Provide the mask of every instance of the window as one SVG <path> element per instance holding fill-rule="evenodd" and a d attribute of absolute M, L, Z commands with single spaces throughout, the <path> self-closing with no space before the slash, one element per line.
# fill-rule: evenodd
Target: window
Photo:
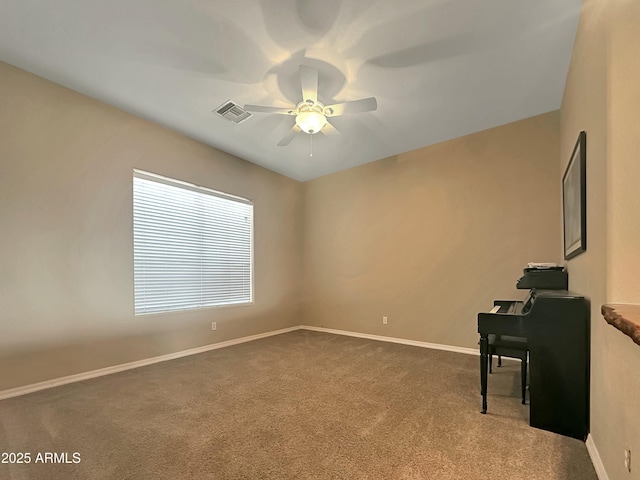
<path fill-rule="evenodd" d="M 253 206 L 251 201 L 134 169 L 133 187 L 135 315 L 217 306 L 252 303 L 252 254 Z"/>

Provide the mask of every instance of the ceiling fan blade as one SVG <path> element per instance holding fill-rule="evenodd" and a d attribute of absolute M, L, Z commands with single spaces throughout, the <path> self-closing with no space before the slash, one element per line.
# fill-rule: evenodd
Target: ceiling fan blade
<path fill-rule="evenodd" d="M 340 135 L 340 132 L 330 123 L 328 121 L 320 131 L 320 133 L 321 133 L 328 136 Z"/>
<path fill-rule="evenodd" d="M 296 135 L 297 133 L 301 132 L 301 130 L 296 123 L 289 131 L 280 141 L 277 145 L 280 146 L 287 146 L 293 139 Z"/>
<path fill-rule="evenodd" d="M 358 113 L 373 111 L 377 110 L 377 101 L 375 97 L 370 97 L 368 98 L 331 105 L 325 107 L 324 114 L 328 117 L 343 115 L 343 114 Z"/>
<path fill-rule="evenodd" d="M 311 101 L 317 104 L 318 76 L 318 71 L 314 68 L 304 65 L 300 65 L 299 69 L 303 100 L 304 102 Z"/>
<path fill-rule="evenodd" d="M 256 105 L 244 105 L 244 109 L 250 112 L 267 113 L 271 113 L 289 115 L 295 115 L 295 110 L 291 108 L 279 107 L 264 106 Z"/>

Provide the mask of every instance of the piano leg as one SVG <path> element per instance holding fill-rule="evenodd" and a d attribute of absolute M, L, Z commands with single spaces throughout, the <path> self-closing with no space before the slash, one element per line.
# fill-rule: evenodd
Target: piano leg
<path fill-rule="evenodd" d="M 522 404 L 525 405 L 526 403 L 526 396 L 527 374 L 527 355 L 525 355 L 522 361 L 521 371 L 522 393 Z"/>
<path fill-rule="evenodd" d="M 481 385 L 482 405 L 482 409 L 481 413 L 486 414 L 487 408 L 487 380 L 488 358 L 488 335 L 481 335 L 480 340 L 480 369 Z"/>

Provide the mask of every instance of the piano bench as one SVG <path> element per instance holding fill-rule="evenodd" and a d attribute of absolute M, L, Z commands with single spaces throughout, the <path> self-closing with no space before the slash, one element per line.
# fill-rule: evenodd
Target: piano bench
<path fill-rule="evenodd" d="M 516 358 L 521 360 L 522 405 L 526 404 L 527 367 L 527 361 L 529 348 L 527 339 L 523 337 L 517 337 L 496 335 L 490 334 L 488 337 L 488 363 L 489 373 L 492 373 L 492 359 L 493 355 L 497 355 L 499 359 L 498 367 L 501 365 L 500 357 L 504 356 L 511 358 Z"/>

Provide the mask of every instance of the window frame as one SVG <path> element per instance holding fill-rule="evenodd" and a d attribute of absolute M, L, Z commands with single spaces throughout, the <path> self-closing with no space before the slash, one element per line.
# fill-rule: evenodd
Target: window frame
<path fill-rule="evenodd" d="M 191 312 L 199 310 L 248 306 L 255 304 L 254 248 L 255 244 L 254 233 L 254 203 L 251 199 L 219 191 L 211 188 L 172 178 L 139 169 L 133 169 L 132 186 L 132 244 L 134 311 L 134 316 L 169 314 L 183 312 Z M 186 190 L 203 195 L 207 195 L 230 201 L 241 203 L 251 207 L 251 213 L 249 231 L 249 301 L 235 302 L 207 305 L 201 301 L 196 305 L 186 307 L 149 311 L 138 311 L 137 305 L 136 274 L 136 256 L 135 239 L 136 235 L 135 206 L 136 195 L 135 188 L 135 182 L 136 178 Z"/>

